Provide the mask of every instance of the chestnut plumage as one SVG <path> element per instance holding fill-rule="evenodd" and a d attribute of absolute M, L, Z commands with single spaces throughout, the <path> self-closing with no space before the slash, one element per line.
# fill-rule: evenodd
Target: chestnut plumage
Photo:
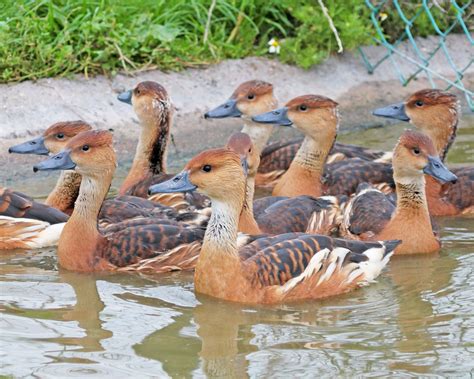
<path fill-rule="evenodd" d="M 28 218 L 47 222 L 50 224 L 54 224 L 66 222 L 70 216 L 50 206 L 37 202 L 30 197 L 22 193 L 5 188 L 0 188 L 0 215 L 18 218 Z"/>

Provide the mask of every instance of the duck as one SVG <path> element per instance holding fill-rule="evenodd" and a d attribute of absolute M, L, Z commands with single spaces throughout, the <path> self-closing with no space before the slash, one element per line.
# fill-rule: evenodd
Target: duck
<path fill-rule="evenodd" d="M 204 114 L 204 119 L 214 119 L 238 117 L 243 119 L 244 125 L 241 131 L 249 135 L 256 149 L 260 155 L 261 160 L 256 179 L 256 187 L 272 188 L 288 169 L 303 141 L 303 137 L 284 141 L 277 141 L 267 145 L 268 141 L 271 136 L 273 129 L 272 125 L 253 121 L 251 117 L 276 109 L 278 102 L 274 94 L 272 83 L 260 80 L 250 80 L 239 85 L 227 101 Z M 384 152 L 371 150 L 363 147 L 336 142 L 329 153 L 328 162 L 333 162 L 343 159 L 357 157 L 364 160 L 373 160 L 386 161 L 391 155 Z"/>
<path fill-rule="evenodd" d="M 356 195 L 349 201 L 344 213 L 344 220 L 341 226 L 344 237 L 362 240 L 396 239 L 401 238 L 402 242 L 395 250 L 395 254 L 434 253 L 440 250 L 441 244 L 436 232 L 434 231 L 428 207 L 425 189 L 425 179 L 427 175 L 443 183 L 456 181 L 457 177 L 443 164 L 431 139 L 426 135 L 416 131 L 406 130 L 401 136 L 394 150 L 392 159 L 397 198 L 395 205 L 391 197 L 366 184 L 361 184 Z"/>
<path fill-rule="evenodd" d="M 117 98 L 121 102 L 131 105 L 140 122 L 141 132 L 132 165 L 126 178 L 119 189 L 119 195 L 129 195 L 147 198 L 149 185 L 170 179 L 173 175 L 167 173 L 167 166 L 166 162 L 174 111 L 171 99 L 164 87 L 158 83 L 151 81 L 144 81 L 139 83 L 132 89 L 120 93 Z M 205 199 L 198 195 L 190 196 L 183 194 L 162 194 L 153 197 L 149 200 L 181 210 L 204 208 L 208 206 Z"/>
<path fill-rule="evenodd" d="M 311 94 L 297 97 L 289 101 L 284 107 L 252 117 L 253 122 L 286 126 L 293 126 L 306 136 L 289 168 L 276 184 L 272 192 L 272 196 L 285 196 L 292 197 L 306 195 L 317 197 L 324 195 L 342 195 L 349 196 L 355 192 L 359 183 L 369 181 L 374 184 L 393 183 L 391 165 L 383 162 L 368 161 L 358 158 L 347 159 L 333 163 L 329 170 L 326 166 L 328 155 L 334 144 L 337 134 L 339 121 L 338 104 L 333 100 L 324 96 Z"/>
<path fill-rule="evenodd" d="M 65 171 L 61 175 L 52 191 L 47 198 L 44 204 L 39 203 L 23 193 L 7 188 L 0 188 L 0 250 L 23 249 L 35 249 L 56 246 L 65 223 L 68 219 L 74 205 L 78 192 L 79 175 L 70 171 Z M 82 120 L 56 123 L 47 128 L 40 137 L 9 147 L 9 153 L 47 155 L 51 152 L 59 152 L 63 143 L 67 142 L 72 136 L 83 131 L 91 130 L 91 126 Z"/>
<path fill-rule="evenodd" d="M 196 265 L 194 277 L 194 288 L 197 293 L 233 302 L 261 304 L 268 304 L 325 298 L 348 292 L 375 279 L 388 262 L 393 250 L 401 241 L 369 242 L 351 241 L 301 233 L 293 233 L 259 238 L 239 251 L 237 244 L 239 218 L 243 207 L 246 189 L 245 165 L 238 154 L 226 148 L 203 151 L 188 162 L 183 171 L 170 180 L 151 186 L 150 193 L 193 191 L 198 190 L 211 199 L 212 213 Z"/>
<path fill-rule="evenodd" d="M 429 88 L 417 91 L 403 101 L 380 108 L 373 111 L 374 116 L 390 118 L 410 123 L 419 131 L 429 136 L 433 142 L 440 159 L 444 162 L 451 147 L 455 140 L 461 111 L 457 96 L 447 91 Z M 434 216 L 455 216 L 461 214 L 474 214 L 474 166 L 459 167 L 452 170 L 458 178 L 456 183 L 447 182 L 443 184 L 429 176 L 426 176 L 426 193 L 430 214 Z"/>
<path fill-rule="evenodd" d="M 145 259 L 150 259 L 175 249 L 184 250 L 195 250 L 204 233 L 204 228 L 165 223 L 161 224 L 156 223 L 130 226 L 123 229 L 106 234 L 102 234 L 98 227 L 98 217 L 100 209 L 109 189 L 116 166 L 116 156 L 113 148 L 112 133 L 105 130 L 91 130 L 77 135 L 68 142 L 64 150 L 39 163 L 34 166 L 34 171 L 57 170 L 76 170 L 82 178 L 78 197 L 72 214 L 63 229 L 58 245 L 57 253 L 59 265 L 67 270 L 81 272 L 114 271 L 135 264 Z"/>
<path fill-rule="evenodd" d="M 71 138 L 82 132 L 91 130 L 93 126 L 82 120 L 76 120 L 74 121 L 63 121 L 55 123 L 50 126 L 38 137 L 10 147 L 8 153 L 42 155 L 55 154 L 59 153 Z M 45 204 L 69 215 L 71 214 L 78 194 L 81 178 L 79 174 L 73 171 L 66 170 L 61 173 L 55 186 L 46 199 Z"/>
<path fill-rule="evenodd" d="M 102 228 L 114 225 L 113 229 L 117 229 L 119 225 L 126 225 L 124 221 L 138 218 L 142 219 L 142 223 L 153 223 L 155 219 L 172 219 L 179 222 L 184 221 L 204 225 L 206 218 L 195 213 L 185 211 L 178 213 L 175 209 L 146 199 L 128 195 L 123 195 L 105 200 L 99 213 L 99 223 Z M 72 138 L 83 132 L 92 130 L 91 126 L 83 120 L 76 121 L 62 121 L 54 124 L 47 128 L 41 136 L 9 148 L 9 153 L 46 155 L 59 153 Z M 79 173 L 73 170 L 65 170 L 61 173 L 53 191 L 49 194 L 45 203 L 48 207 L 36 205 L 34 209 L 41 209 L 44 213 L 47 208 L 50 213 L 54 211 L 49 208 L 55 208 L 63 212 L 67 215 L 71 214 L 78 195 L 81 182 L 81 177 Z M 2 198 L 0 198 L 0 210 L 2 207 Z M 24 194 L 25 202 L 30 202 Z M 35 217 L 40 220 L 49 221 L 43 218 Z M 10 216 L 19 217 L 21 216 L 11 214 Z M 68 221 L 63 216 L 63 222 Z"/>
<path fill-rule="evenodd" d="M 284 197 L 264 197 L 254 200 L 255 180 L 259 166 L 260 156 L 258 150 L 254 146 L 250 136 L 242 132 L 235 132 L 228 140 L 226 147 L 238 154 L 247 165 L 246 195 L 239 221 L 239 232 L 254 235 L 263 234 L 281 234 L 289 232 L 305 232 L 309 227 L 314 233 L 323 234 L 330 234 L 333 230 L 337 230 L 341 217 L 337 198 L 329 197 L 316 198 L 309 196 L 300 196 L 292 198 Z M 255 207 L 258 211 L 253 213 Z"/>

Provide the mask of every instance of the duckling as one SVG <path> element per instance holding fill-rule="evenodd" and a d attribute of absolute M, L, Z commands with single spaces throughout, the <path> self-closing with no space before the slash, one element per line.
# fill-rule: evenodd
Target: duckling
<path fill-rule="evenodd" d="M 102 235 L 97 226 L 100 209 L 110 186 L 116 165 L 116 158 L 112 143 L 112 134 L 108 131 L 88 131 L 80 134 L 70 140 L 63 151 L 34 166 L 34 171 L 45 170 L 75 170 L 82 176 L 82 180 L 78 197 L 72 214 L 65 226 L 61 235 L 58 246 L 58 256 L 59 264 L 64 268 L 69 270 L 86 272 L 112 270 L 135 264 L 141 260 L 154 257 L 175 248 L 182 250 L 187 248 L 195 249 L 193 242 L 202 240 L 204 230 L 200 228 L 189 228 L 181 225 L 157 224 L 151 224 L 128 227 L 117 232 Z"/>
<path fill-rule="evenodd" d="M 197 262 L 194 279 L 196 292 L 230 301 L 249 303 L 276 303 L 309 299 L 319 299 L 347 292 L 376 278 L 387 263 L 394 248 L 398 245 L 399 241 L 367 243 L 334 239 L 324 236 L 293 233 L 271 237 L 262 237 L 239 251 L 237 247 L 238 224 L 244 203 L 246 188 L 246 179 L 241 159 L 235 152 L 225 148 L 205 151 L 191 160 L 180 174 L 165 182 L 150 187 L 150 193 L 162 192 L 200 191 L 212 199 L 212 213 Z"/>
<path fill-rule="evenodd" d="M 91 130 L 92 128 L 89 124 L 82 120 L 59 122 L 48 127 L 41 136 L 9 148 L 9 153 L 45 155 L 59 153 L 71 138 L 82 132 Z M 74 203 L 78 195 L 81 178 L 79 174 L 73 171 L 65 170 L 60 175 L 55 187 L 46 199 L 45 204 L 57 209 L 67 214 L 71 214 L 74 207 Z"/>
<path fill-rule="evenodd" d="M 239 232 L 251 234 L 259 234 L 263 233 L 274 234 L 281 234 L 291 232 L 305 232 L 309 226 L 310 220 L 314 225 L 315 233 L 328 234 L 338 226 L 340 213 L 336 198 L 331 197 L 315 198 L 308 196 L 299 196 L 294 198 L 280 197 L 266 197 L 257 199 L 253 201 L 255 189 L 255 181 L 260 159 L 258 152 L 247 134 L 240 132 L 233 134 L 228 141 L 226 147 L 236 153 L 247 162 L 247 176 L 245 200 L 239 221 Z M 254 217 L 254 207 L 258 209 Z"/>
<path fill-rule="evenodd" d="M 123 92 L 118 95 L 118 100 L 131 105 L 139 119 L 141 127 L 141 132 L 132 166 L 119 190 L 119 195 L 130 195 L 147 198 L 149 185 L 169 179 L 173 176 L 166 173 L 166 165 L 167 153 L 174 110 L 171 100 L 165 88 L 156 82 L 145 81 L 138 84 L 134 89 Z M 199 196 L 188 196 L 181 194 L 163 194 L 150 199 L 165 205 L 173 206 L 177 209 L 189 208 L 191 206 L 201 208 L 209 205 Z"/>
<path fill-rule="evenodd" d="M 389 164 L 371 161 L 365 161 L 359 158 L 347 159 L 333 164 L 325 170 L 328 154 L 332 148 L 337 135 L 339 116 L 336 102 L 326 97 L 317 95 L 306 95 L 295 98 L 287 103 L 285 107 L 266 113 L 252 117 L 253 121 L 268 124 L 275 124 L 285 126 L 294 126 L 305 134 L 305 138 L 290 167 L 277 183 L 273 191 L 273 196 L 287 196 L 291 197 L 303 195 L 318 197 L 324 194 L 339 195 L 349 195 L 355 192 L 357 185 L 361 182 L 369 181 L 374 184 L 391 182 L 392 170 Z"/>
<path fill-rule="evenodd" d="M 425 176 L 428 175 L 444 183 L 454 181 L 458 178 L 447 169 L 441 161 L 431 140 L 428 136 L 418 132 L 407 130 L 402 135 L 394 150 L 393 158 L 394 178 L 396 185 L 397 201 L 395 206 L 390 197 L 367 185 L 361 185 L 355 197 L 349 202 L 344 214 L 344 221 L 341 227 L 346 237 L 364 240 L 375 240 L 391 238 L 402 238 L 403 242 L 395 249 L 395 254 L 432 253 L 439 251 L 441 244 L 433 230 L 427 203 L 425 191 Z"/>
<path fill-rule="evenodd" d="M 446 91 L 435 89 L 424 89 L 414 93 L 403 102 L 377 109 L 372 113 L 377 116 L 391 118 L 411 123 L 419 130 L 431 138 L 443 163 L 455 139 L 460 115 L 460 103 L 456 96 Z M 456 168 L 452 170 L 457 176 L 459 180 L 455 183 L 448 183 L 442 184 L 431 177 L 426 176 L 426 193 L 430 214 L 434 216 L 451 216 L 461 214 L 474 213 L 474 166 Z"/>
<path fill-rule="evenodd" d="M 251 118 L 262 113 L 271 111 L 277 107 L 277 100 L 274 95 L 272 84 L 259 80 L 250 80 L 239 85 L 229 99 L 223 104 L 204 114 L 205 119 L 239 117 L 245 121 L 242 131 L 250 136 L 255 148 L 260 155 L 261 161 L 256 178 L 256 187 L 273 187 L 289 167 L 292 161 L 301 145 L 303 138 L 299 138 L 286 141 L 278 141 L 266 146 L 273 129 L 272 125 L 253 122 Z M 357 157 L 366 160 L 382 159 L 385 153 L 371 150 L 358 146 L 337 143 L 331 148 L 329 162 L 336 161 L 341 159 Z"/>

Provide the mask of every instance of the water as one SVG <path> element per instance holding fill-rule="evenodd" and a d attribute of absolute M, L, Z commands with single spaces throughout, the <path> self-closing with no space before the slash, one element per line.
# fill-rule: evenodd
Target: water
<path fill-rule="evenodd" d="M 268 307 L 243 306 L 194 295 L 191 273 L 176 273 L 160 276 L 118 275 L 114 274 L 92 275 L 73 273 L 57 269 L 54 249 L 32 252 L 15 251 L 2 253 L 0 279 L 2 349 L 0 373 L 17 377 L 128 377 L 290 377 L 379 376 L 392 375 L 402 377 L 439 375 L 470 377 L 474 371 L 474 219 L 467 217 L 439 218 L 444 248 L 440 253 L 428 256 L 395 257 L 377 283 L 352 293 L 323 301 Z M 405 125 L 383 129 L 376 129 L 343 135 L 340 139 L 389 149 Z M 449 157 L 451 165 L 474 162 L 474 123 L 470 117 L 469 125 L 460 130 L 458 139 Z"/>

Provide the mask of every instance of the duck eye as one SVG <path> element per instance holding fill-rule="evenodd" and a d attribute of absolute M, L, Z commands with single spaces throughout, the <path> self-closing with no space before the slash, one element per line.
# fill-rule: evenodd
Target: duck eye
<path fill-rule="evenodd" d="M 89 145 L 83 145 L 81 149 L 83 149 L 81 150 L 85 152 L 89 151 L 90 148 Z"/>
<path fill-rule="evenodd" d="M 423 101 L 419 100 L 415 102 L 415 105 L 418 107 L 422 107 L 424 105 Z"/>
<path fill-rule="evenodd" d="M 64 138 L 64 134 L 63 133 L 59 133 L 55 136 L 59 139 L 63 139 Z"/>
<path fill-rule="evenodd" d="M 140 95 L 141 92 L 139 88 L 136 88 L 135 91 L 136 94 L 139 95 Z"/>
<path fill-rule="evenodd" d="M 419 155 L 420 153 L 420 149 L 418 148 L 413 148 L 413 152 L 415 155 Z"/>
<path fill-rule="evenodd" d="M 205 165 L 202 167 L 202 171 L 206 172 L 210 172 L 212 168 L 211 165 Z"/>
<path fill-rule="evenodd" d="M 248 100 L 252 100 L 255 99 L 255 95 L 253 94 L 249 94 L 247 97 Z"/>
<path fill-rule="evenodd" d="M 248 151 L 250 154 L 252 151 L 252 149 L 250 147 Z"/>
<path fill-rule="evenodd" d="M 304 112 L 305 111 L 308 109 L 306 105 L 303 104 L 299 106 L 299 110 Z"/>

